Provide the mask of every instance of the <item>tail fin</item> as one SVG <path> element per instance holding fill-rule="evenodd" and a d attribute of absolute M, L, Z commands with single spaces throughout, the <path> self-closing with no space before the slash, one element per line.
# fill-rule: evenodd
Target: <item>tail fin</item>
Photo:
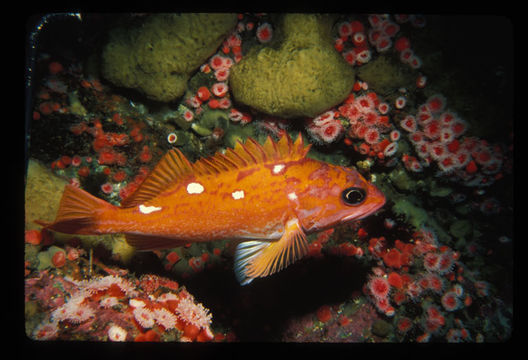
<path fill-rule="evenodd" d="M 55 220 L 52 224 L 41 221 L 34 221 L 48 229 L 59 232 L 70 234 L 90 235 L 99 233 L 97 226 L 97 215 L 106 208 L 114 206 L 105 201 L 96 197 L 81 189 L 70 185 L 66 185 L 61 199 L 59 209 Z"/>

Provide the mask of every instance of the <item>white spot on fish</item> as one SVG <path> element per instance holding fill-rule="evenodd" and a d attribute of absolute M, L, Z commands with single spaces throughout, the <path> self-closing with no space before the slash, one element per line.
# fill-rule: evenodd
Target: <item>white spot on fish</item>
<path fill-rule="evenodd" d="M 279 174 L 285 167 L 285 165 L 283 164 L 278 164 L 274 166 L 272 171 L 274 175 L 275 174 Z"/>
<path fill-rule="evenodd" d="M 242 199 L 244 198 L 244 194 L 245 195 L 243 190 L 237 190 L 239 191 L 234 191 L 232 194 L 233 199 L 237 200 Z"/>
<path fill-rule="evenodd" d="M 203 192 L 204 191 L 204 187 L 199 183 L 194 183 L 194 182 L 188 184 L 186 189 L 189 195 L 190 194 L 199 194 Z"/>
<path fill-rule="evenodd" d="M 162 209 L 161 207 L 151 206 L 146 206 L 142 204 L 140 205 L 139 206 L 139 211 L 144 214 L 150 214 L 150 213 L 158 211 Z"/>
<path fill-rule="evenodd" d="M 297 196 L 295 192 L 291 192 L 293 193 L 290 193 L 287 195 L 289 199 L 293 201 L 296 200 L 297 200 L 298 197 Z"/>

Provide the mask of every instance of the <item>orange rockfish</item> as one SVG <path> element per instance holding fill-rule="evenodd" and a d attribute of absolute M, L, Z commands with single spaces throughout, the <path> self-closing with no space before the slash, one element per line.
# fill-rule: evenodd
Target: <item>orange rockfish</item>
<path fill-rule="evenodd" d="M 235 273 L 241 284 L 247 284 L 257 277 L 263 277 L 281 270 L 307 253 L 308 249 L 306 234 L 329 228 L 341 223 L 366 217 L 384 205 L 385 197 L 374 185 L 368 182 L 354 169 L 329 164 L 306 157 L 310 146 L 305 146 L 300 134 L 294 143 L 286 133 L 276 143 L 269 136 L 263 146 L 250 138 L 243 144 L 238 142 L 235 147 L 192 163 L 175 147 L 164 156 L 137 190 L 117 207 L 80 189 L 69 185 L 65 187 L 56 219 L 52 224 L 39 223 L 54 231 L 87 235 L 117 233 L 124 233 L 128 243 L 140 250 L 148 250 L 178 247 L 187 243 L 232 239 L 239 242 L 235 255 Z"/>

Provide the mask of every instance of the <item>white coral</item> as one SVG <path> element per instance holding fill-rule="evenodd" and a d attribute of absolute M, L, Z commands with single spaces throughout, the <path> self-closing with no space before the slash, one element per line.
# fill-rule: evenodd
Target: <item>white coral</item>
<path fill-rule="evenodd" d="M 110 341 L 114 341 L 121 342 L 126 340 L 127 332 L 127 331 L 119 326 L 114 324 L 109 328 L 108 333 L 108 338 Z"/>
<path fill-rule="evenodd" d="M 177 319 L 177 317 L 172 313 L 166 309 L 164 308 L 161 308 L 153 310 L 155 321 L 166 329 L 168 330 L 172 329 L 176 327 Z"/>
<path fill-rule="evenodd" d="M 202 304 L 194 302 L 194 297 L 190 296 L 181 299 L 176 309 L 176 313 L 180 316 L 181 319 L 191 324 L 195 324 L 197 327 L 204 328 L 208 327 L 211 323 L 212 319 L 212 314 L 210 314 L 208 309 L 204 308 Z"/>

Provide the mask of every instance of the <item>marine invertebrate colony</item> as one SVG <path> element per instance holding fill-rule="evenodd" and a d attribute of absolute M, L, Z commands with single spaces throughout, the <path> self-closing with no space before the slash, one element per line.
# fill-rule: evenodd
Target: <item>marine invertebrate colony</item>
<path fill-rule="evenodd" d="M 170 280 L 150 275 L 137 279 L 111 275 L 78 281 L 66 276 L 58 276 L 54 278 L 45 270 L 36 277 L 26 279 L 26 298 L 37 298 L 37 305 L 47 310 L 40 322 L 29 336 L 37 340 L 50 340 L 82 337 L 88 340 L 111 341 L 159 341 L 163 338 L 184 341 L 211 341 L 214 336 L 211 329 L 212 314 L 200 304 L 196 302 L 193 296 Z M 62 301 L 53 300 L 47 295 L 54 293 L 53 297 Z M 60 284 L 60 292 L 56 291 L 57 284 Z"/>
<path fill-rule="evenodd" d="M 438 176 L 445 176 L 451 180 L 461 182 L 468 186 L 488 186 L 495 181 L 494 176 L 499 173 L 502 165 L 502 151 L 500 147 L 496 146 L 492 148 L 487 142 L 474 137 L 463 137 L 469 125 L 453 111 L 446 109 L 446 99 L 441 95 L 432 95 L 424 104 L 419 107 L 416 116 L 409 115 L 400 121 L 400 125 L 408 134 L 408 138 L 413 145 L 419 158 L 420 168 L 435 163 L 439 170 Z M 411 165 L 417 161 L 406 160 L 405 164 L 412 172 L 417 170 Z"/>

